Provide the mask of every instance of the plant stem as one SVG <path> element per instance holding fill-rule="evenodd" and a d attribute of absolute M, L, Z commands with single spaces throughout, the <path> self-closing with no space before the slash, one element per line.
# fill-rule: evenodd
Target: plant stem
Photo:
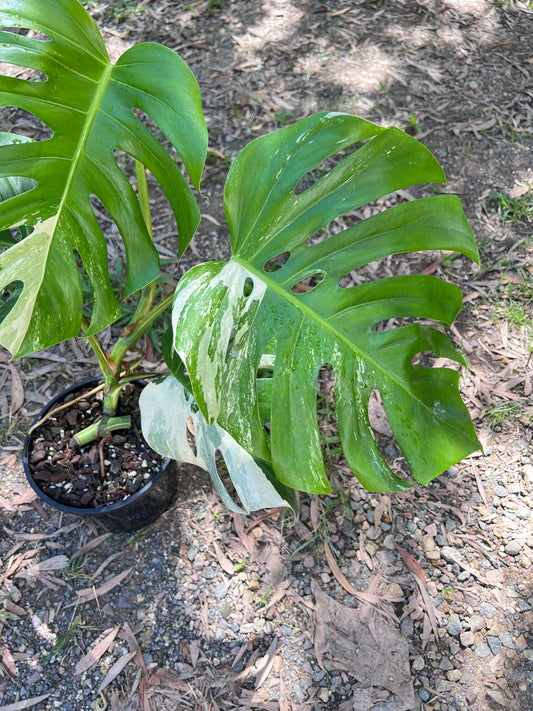
<path fill-rule="evenodd" d="M 116 430 L 131 428 L 131 418 L 128 416 L 121 416 L 119 417 L 111 417 L 103 419 L 90 425 L 76 434 L 73 438 L 77 446 L 83 446 L 106 434 Z"/>
<path fill-rule="evenodd" d="M 121 363 L 128 350 L 136 344 L 145 332 L 171 305 L 174 297 L 174 293 L 170 293 L 164 298 L 138 321 L 130 332 L 120 338 L 115 345 L 110 355 L 110 360 L 115 364 Z"/>
<path fill-rule="evenodd" d="M 115 376 L 115 372 L 108 355 L 96 335 L 90 335 L 86 337 L 97 359 L 101 371 L 106 381 Z M 89 328 L 89 322 L 84 315 L 82 318 L 82 328 L 85 333 Z"/>
<path fill-rule="evenodd" d="M 154 280 L 142 289 L 138 304 L 130 320 L 130 325 L 123 331 L 124 335 L 118 339 L 110 354 L 106 359 L 106 367 L 102 368 L 102 364 L 99 359 L 106 381 L 106 386 L 104 391 L 103 414 L 104 420 L 115 415 L 121 389 L 124 382 L 121 378 L 122 364 L 128 350 L 135 346 L 146 330 L 161 313 L 160 308 L 152 309 L 156 294 L 157 280 Z M 145 166 L 135 159 L 135 169 L 139 199 L 142 213 L 149 235 L 153 240 L 153 234 L 148 189 Z"/>
<path fill-rule="evenodd" d="M 105 380 L 102 419 L 79 433 L 74 438 L 78 444 L 85 444 L 114 430 L 129 427 L 130 423 L 129 418 L 115 416 L 122 387 L 128 381 L 137 379 L 141 376 L 131 376 L 129 369 L 124 369 L 122 364 L 128 351 L 135 346 L 146 331 L 152 324 L 172 304 L 173 294 L 164 297 L 158 305 L 153 306 L 156 294 L 157 280 L 153 280 L 142 289 L 138 304 L 128 326 L 114 346 L 110 354 L 105 351 L 96 335 L 87 336 L 88 341 L 94 352 Z M 153 235 L 149 197 L 145 166 L 135 159 L 135 169 L 140 206 L 147 230 L 153 240 Z M 83 316 L 82 325 L 84 331 L 89 330 L 89 322 Z"/>

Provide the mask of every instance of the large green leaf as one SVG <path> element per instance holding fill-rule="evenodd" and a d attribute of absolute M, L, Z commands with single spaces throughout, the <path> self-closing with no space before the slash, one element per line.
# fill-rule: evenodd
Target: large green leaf
<path fill-rule="evenodd" d="M 458 392 L 459 374 L 450 368 L 433 369 L 412 363 L 415 356 L 425 351 L 463 363 L 463 359 L 441 331 L 417 321 L 381 332 L 374 327 L 387 319 L 409 317 L 450 325 L 461 307 L 460 289 L 431 276 L 395 276 L 345 289 L 338 284 L 352 270 L 394 254 L 419 250 L 455 250 L 477 260 L 476 243 L 458 200 L 453 196 L 436 196 L 398 205 L 362 221 L 313 245 L 307 241 L 332 220 L 382 196 L 415 183 L 445 181 L 441 167 L 425 147 L 398 129 L 384 129 L 347 114 L 321 113 L 250 143 L 232 164 L 225 191 L 225 209 L 230 228 L 233 257 L 228 263 L 208 263 L 191 270 L 178 284 L 173 313 L 176 349 L 186 362 L 196 400 L 209 422 L 216 421 L 250 452 L 271 461 L 279 480 L 294 488 L 314 492 L 329 491 L 322 455 L 316 408 L 317 373 L 327 363 L 335 373 L 335 401 L 344 455 L 360 481 L 370 490 L 401 490 L 411 485 L 391 471 L 381 453 L 369 422 L 368 405 L 372 390 L 379 389 L 394 434 L 417 480 L 425 483 L 479 447 L 470 418 Z M 276 345 L 271 397 L 270 440 L 263 427 L 256 378 L 262 355 L 274 341 Z M 305 191 L 296 189 L 310 182 L 305 176 L 327 158 L 362 141 L 362 145 L 345 156 Z M 313 275 L 319 283 L 305 293 L 298 293 L 295 285 Z M 271 265 L 289 252 L 287 261 L 277 270 Z"/>
<path fill-rule="evenodd" d="M 159 383 L 151 383 L 142 390 L 140 401 L 143 433 L 150 446 L 164 456 L 197 466 L 208 472 L 225 505 L 232 511 L 246 513 L 263 508 L 289 506 L 295 510 L 296 506 L 294 493 L 278 483 L 270 470 L 267 462 L 258 462 L 216 423 L 208 426 L 191 393 L 172 375 Z M 224 458 L 228 473 L 239 499 L 240 504 L 233 500 L 218 472 L 217 452 Z M 195 438 L 196 452 L 187 440 L 187 430 L 190 422 Z"/>
<path fill-rule="evenodd" d="M 159 273 L 159 257 L 146 227 L 138 197 L 115 159 L 114 151 L 123 151 L 144 164 L 160 182 L 172 206 L 178 225 L 180 254 L 185 249 L 199 222 L 199 210 L 187 182 L 169 153 L 134 113 L 135 108 L 147 114 L 158 126 L 179 154 L 194 185 L 198 187 L 207 150 L 207 135 L 197 82 L 185 62 L 169 49 L 150 42 L 131 47 L 112 65 L 97 27 L 77 0 L 3 0 L 0 6 L 0 61 L 44 73 L 46 80 L 29 81 L 7 76 L 0 77 L 0 106 L 15 106 L 32 113 L 50 128 L 53 136 L 45 140 L 0 147 L 0 178 L 32 178 L 36 187 L 0 204 L 0 230 L 22 224 L 35 228 L 32 234 L 0 254 L 0 291 L 13 282 L 24 281 L 24 288 L 18 300 L 0 326 L 0 342 L 18 357 L 79 334 L 84 303 L 76 258 L 81 258 L 95 297 L 89 333 L 97 332 L 115 320 L 121 311 L 111 288 L 107 262 L 107 246 L 89 200 L 92 195 L 99 199 L 116 224 L 124 242 L 128 264 L 125 297 L 152 281 Z M 44 33 L 47 39 L 37 39 L 8 28 L 25 28 Z"/>

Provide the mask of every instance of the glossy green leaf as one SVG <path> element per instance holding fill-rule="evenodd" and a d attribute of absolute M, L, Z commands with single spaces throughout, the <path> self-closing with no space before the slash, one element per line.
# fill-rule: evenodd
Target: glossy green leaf
<path fill-rule="evenodd" d="M 208 471 L 226 507 L 235 512 L 246 513 L 263 508 L 289 506 L 296 509 L 294 493 L 276 482 L 267 462 L 258 462 L 249 454 L 217 424 L 208 425 L 189 391 L 174 377 L 170 376 L 159 383 L 151 383 L 143 389 L 140 400 L 143 433 L 150 446 L 164 456 L 194 465 Z M 217 452 L 223 457 L 228 473 L 239 499 L 240 504 L 233 500 L 219 474 L 216 459 Z M 196 451 L 190 445 L 187 438 L 187 428 L 190 421 L 194 435 Z"/>
<path fill-rule="evenodd" d="M 137 110 L 148 115 L 178 152 L 194 185 L 198 188 L 207 150 L 207 135 L 197 82 L 184 61 L 168 48 L 152 43 L 142 43 L 129 48 L 114 65 L 110 62 L 100 33 L 78 0 L 2 0 L 0 10 L 0 44 L 0 61 L 38 71 L 36 81 L 0 76 L 0 106 L 15 106 L 30 112 L 50 128 L 51 136 L 45 140 L 0 146 L 0 179 L 15 178 L 35 180 L 35 187 L 0 204 L 0 231 L 20 224 L 35 228 L 31 235 L 0 254 L 0 290 L 17 280 L 25 282 L 20 298 L 0 325 L 0 343 L 19 356 L 79 335 L 83 306 L 78 259 L 82 262 L 95 297 L 89 333 L 99 332 L 118 317 L 121 311 L 112 290 L 108 273 L 107 245 L 90 203 L 91 196 L 97 197 L 116 224 L 124 243 L 128 265 L 124 293 L 125 297 L 149 283 L 159 274 L 159 258 L 147 229 L 135 191 L 117 162 L 121 151 L 143 163 L 161 184 L 170 202 L 178 224 L 180 254 L 186 248 L 199 222 L 199 209 L 185 178 L 162 144 L 135 115 Z M 9 28 L 25 28 L 45 34 L 44 39 L 16 33 Z"/>
<path fill-rule="evenodd" d="M 412 362 L 424 350 L 461 363 L 465 361 L 442 332 L 419 321 L 429 319 L 449 327 L 462 305 L 459 288 L 428 275 L 395 276 L 349 288 L 340 287 L 341 279 L 354 269 L 395 254 L 423 250 L 453 250 L 477 260 L 475 240 L 457 198 L 445 194 L 398 205 L 364 220 L 351 219 L 352 226 L 313 245 L 307 242 L 333 220 L 383 196 L 416 183 L 445 181 L 441 167 L 425 147 L 398 129 L 384 129 L 347 114 L 322 113 L 254 141 L 243 150 L 231 167 L 225 191 L 225 206 L 234 257 L 227 263 L 208 263 L 191 270 L 178 284 L 173 313 L 176 349 L 185 361 L 196 400 L 209 422 L 216 421 L 255 456 L 271 460 L 278 479 L 291 487 L 311 492 L 328 492 L 317 418 L 317 374 L 326 363 L 334 370 L 336 410 L 344 455 L 360 481 L 370 490 L 402 490 L 412 485 L 391 471 L 377 445 L 368 414 L 369 397 L 375 388 L 380 391 L 391 427 L 416 480 L 425 483 L 479 447 L 469 415 L 458 393 L 459 374 L 450 368 L 432 369 Z M 257 375 L 262 356 L 274 340 L 276 347 L 270 397 L 270 438 L 264 430 L 265 413 L 258 396 Z M 327 158 L 353 146 L 357 149 L 347 151 L 308 188 L 310 173 Z M 382 331 L 375 330 L 379 323 L 406 316 L 414 320 L 407 325 Z M 319 284 L 302 294 L 295 287 L 310 276 Z"/>
<path fill-rule="evenodd" d="M 9 177 L 0 178 L 0 202 L 30 190 L 35 186 L 35 182 L 31 178 Z M 30 142 L 30 138 L 23 136 L 19 136 L 15 134 L 0 132 L 0 146 L 26 142 Z M 10 229 L 0 230 L 0 248 L 4 249 L 13 246 L 19 240 L 11 235 Z M 31 232 L 31 228 L 22 227 L 17 229 L 18 237 L 22 238 L 26 236 Z M 0 324 L 2 319 L 0 311 Z"/>

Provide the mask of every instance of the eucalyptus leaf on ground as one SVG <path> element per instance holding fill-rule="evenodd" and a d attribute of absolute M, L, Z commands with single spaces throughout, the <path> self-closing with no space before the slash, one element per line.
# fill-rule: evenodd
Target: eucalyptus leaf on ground
<path fill-rule="evenodd" d="M 396 627 L 391 626 L 378 614 L 372 620 L 371 626 L 364 620 L 360 609 L 342 605 L 321 590 L 316 581 L 312 580 L 311 584 L 316 603 L 314 618 L 314 642 L 316 655 L 319 665 L 326 670 L 344 670 L 354 677 L 368 693 L 366 709 L 371 709 L 380 700 L 387 699 L 387 708 L 396 711 L 405 711 L 416 708 L 414 692 L 409 663 L 409 642 Z M 347 704 L 344 708 L 353 708 Z"/>
<path fill-rule="evenodd" d="M 200 467 L 209 473 L 225 505 L 232 511 L 244 513 L 266 507 L 296 506 L 293 492 L 280 486 L 272 475 L 268 477 L 268 464 L 264 462 L 262 467 L 216 423 L 208 426 L 193 397 L 178 380 L 170 376 L 160 383 L 151 383 L 144 388 L 140 398 L 143 434 L 152 448 L 165 456 Z M 223 457 L 231 480 L 240 500 L 240 505 L 233 501 L 218 472 L 217 452 Z M 196 448 L 194 452 L 186 437 L 189 421 L 192 426 Z"/>
<path fill-rule="evenodd" d="M 312 245 L 307 241 L 334 219 L 394 191 L 419 182 L 443 182 L 445 177 L 438 163 L 424 146 L 398 129 L 383 129 L 356 117 L 338 113 L 320 113 L 254 141 L 241 152 L 230 169 L 225 191 L 225 210 L 230 229 L 233 257 L 228 263 L 207 263 L 192 269 L 179 282 L 174 303 L 175 348 L 185 362 L 197 403 L 209 423 L 216 421 L 255 456 L 271 460 L 276 476 L 287 486 L 311 492 L 328 492 L 329 484 L 324 467 L 316 409 L 317 374 L 325 364 L 334 369 L 336 407 L 343 452 L 356 477 L 370 490 L 404 490 L 412 485 L 391 471 L 377 444 L 368 417 L 368 401 L 374 389 L 379 389 L 391 427 L 417 481 L 425 483 L 479 447 L 470 418 L 458 392 L 459 373 L 449 368 L 432 369 L 412 362 L 417 354 L 427 351 L 464 364 L 464 359 L 440 330 L 416 321 L 429 319 L 449 327 L 462 306 L 460 289 L 433 276 L 397 276 L 342 289 L 341 279 L 354 269 L 395 254 L 420 250 L 454 250 L 477 260 L 475 240 L 456 196 L 441 195 L 397 205 Z M 257 373 L 264 351 L 276 343 L 268 437 L 257 387 Z M 327 158 L 362 141 L 363 145 L 345 156 L 310 187 L 302 191 L 307 174 Z M 377 332 L 378 323 L 411 316 L 411 324 Z M 297 286 L 311 276 L 318 283 L 302 294 Z M 276 259 L 282 266 L 273 270 Z"/>

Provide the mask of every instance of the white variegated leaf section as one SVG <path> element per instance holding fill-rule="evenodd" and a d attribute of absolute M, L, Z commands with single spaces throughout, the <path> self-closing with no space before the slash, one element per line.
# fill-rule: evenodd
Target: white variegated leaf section
<path fill-rule="evenodd" d="M 172 314 L 175 349 L 187 366 L 193 385 L 201 384 L 202 403 L 201 408 L 207 415 L 209 422 L 217 421 L 224 409 L 232 412 L 232 425 L 239 434 L 238 440 L 243 447 L 266 459 L 270 459 L 267 447 L 259 448 L 254 444 L 253 434 L 250 429 L 251 416 L 249 409 L 254 404 L 254 395 L 243 386 L 251 377 L 255 378 L 255 339 L 250 337 L 253 332 L 253 325 L 266 293 L 267 287 L 266 283 L 233 259 L 226 263 L 213 263 L 201 265 L 181 279 L 176 292 Z M 227 393 L 228 397 L 223 403 L 220 396 L 221 392 Z M 263 433 L 256 434 L 256 439 L 263 437 Z"/>
<path fill-rule="evenodd" d="M 140 404 L 143 434 L 150 446 L 164 456 L 200 467 L 209 473 L 227 509 L 240 513 L 246 513 L 263 508 L 289 506 L 270 483 L 264 473 L 254 460 L 226 431 L 216 424 L 209 426 L 197 407 L 193 397 L 174 377 L 170 376 L 158 384 L 151 383 L 144 388 L 140 398 Z M 217 471 L 216 456 L 218 450 L 224 459 L 231 479 L 240 500 L 240 506 L 232 500 Z M 193 451 L 187 439 L 187 420 L 192 419 L 197 453 Z"/>

